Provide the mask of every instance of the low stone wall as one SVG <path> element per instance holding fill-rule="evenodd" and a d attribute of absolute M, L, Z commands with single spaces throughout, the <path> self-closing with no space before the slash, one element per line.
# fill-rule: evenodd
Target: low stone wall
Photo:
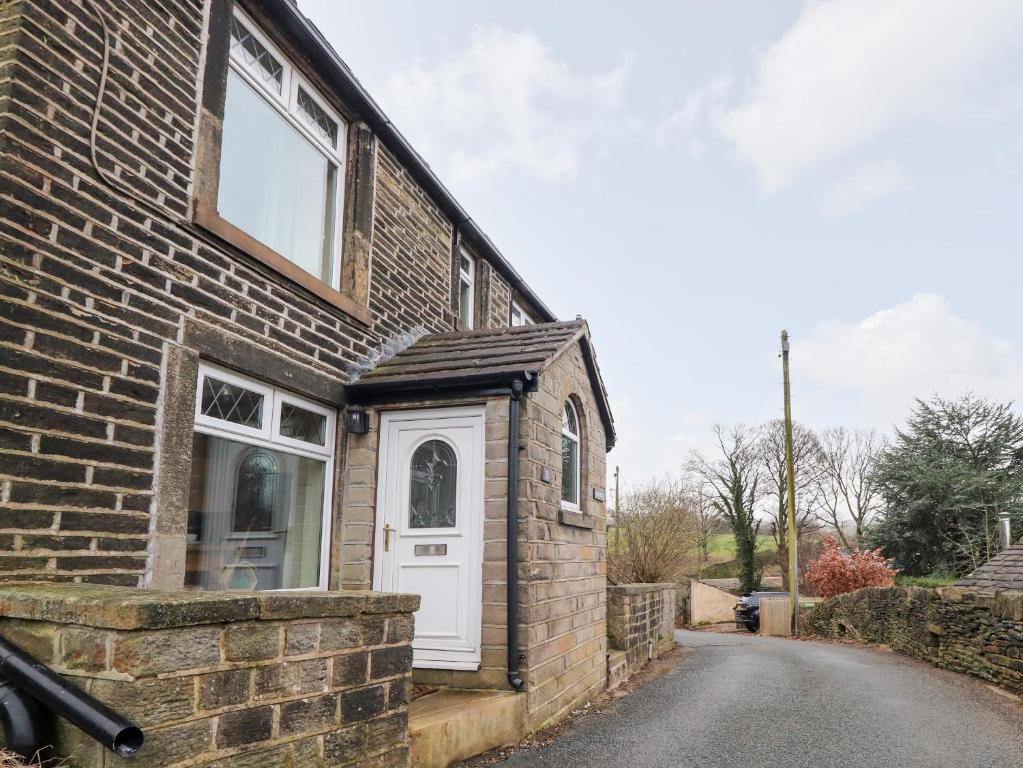
<path fill-rule="evenodd" d="M 651 659 L 657 657 L 674 646 L 674 625 L 676 609 L 675 584 L 661 583 L 657 584 L 638 584 L 607 586 L 607 596 L 608 650 L 625 652 L 629 674 L 633 674 Z"/>
<path fill-rule="evenodd" d="M 410 698 L 413 620 L 419 596 L 361 592 L 262 593 L 163 592 L 91 585 L 11 584 L 0 586 L 0 635 L 29 652 L 144 729 L 147 743 L 131 761 L 119 759 L 63 720 L 57 722 L 54 744 L 59 754 L 73 758 L 72 766 L 91 768 L 131 765 L 141 768 L 160 766 L 283 766 L 407 766 L 409 762 L 407 705 Z"/>
<path fill-rule="evenodd" d="M 863 589 L 826 600 L 803 612 L 800 618 L 800 634 L 815 634 L 827 637 L 844 637 L 870 643 L 884 644 L 899 652 L 931 662 L 941 667 L 978 676 L 1016 694 L 1023 694 L 1023 592 L 984 593 L 959 587 L 928 589 L 912 587 Z"/>

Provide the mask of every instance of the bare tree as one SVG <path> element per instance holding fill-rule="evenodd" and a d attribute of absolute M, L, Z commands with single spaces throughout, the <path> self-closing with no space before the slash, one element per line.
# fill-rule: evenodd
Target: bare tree
<path fill-rule="evenodd" d="M 679 479 L 670 477 L 649 481 L 624 493 L 621 498 L 620 509 L 616 510 L 616 547 L 608 552 L 608 577 L 616 583 L 642 583 L 675 582 L 681 576 L 697 545 L 699 526 L 696 512 L 692 505 L 692 497 Z"/>
<path fill-rule="evenodd" d="M 873 466 L 885 444 L 874 430 L 848 430 L 842 426 L 821 431 L 818 435 L 820 467 L 814 494 L 815 513 L 820 521 L 834 529 L 842 544 L 848 549 L 860 546 L 864 530 L 881 508 L 882 498 L 873 476 Z M 848 534 L 847 525 L 852 525 L 853 537 Z"/>
<path fill-rule="evenodd" d="M 755 510 L 761 495 L 762 466 L 759 459 L 758 446 L 759 434 L 756 428 L 741 424 L 730 427 L 715 425 L 713 430 L 718 446 L 715 458 L 709 458 L 694 450 L 686 467 L 708 487 L 712 506 L 728 523 L 735 539 L 741 592 L 753 592 L 759 587 L 760 575 L 756 566 L 756 551 L 760 522 L 757 518 Z"/>
<path fill-rule="evenodd" d="M 696 544 L 698 560 L 697 567 L 697 578 L 702 578 L 703 567 L 708 563 L 710 545 L 715 535 L 727 530 L 727 526 L 723 520 L 712 502 L 712 490 L 705 486 L 687 488 L 687 493 L 691 507 L 695 513 L 696 531 Z"/>
<path fill-rule="evenodd" d="M 788 488 L 784 420 L 774 420 L 764 426 L 758 445 L 760 459 L 763 464 L 768 500 L 765 506 L 767 512 L 772 535 L 777 546 L 777 559 L 781 571 L 784 588 L 789 589 L 788 559 L 789 555 L 788 532 Z M 793 476 L 795 491 L 795 512 L 797 547 L 807 534 L 819 529 L 820 525 L 812 502 L 821 472 L 819 457 L 820 450 L 817 437 L 813 431 L 797 423 L 793 427 Z"/>

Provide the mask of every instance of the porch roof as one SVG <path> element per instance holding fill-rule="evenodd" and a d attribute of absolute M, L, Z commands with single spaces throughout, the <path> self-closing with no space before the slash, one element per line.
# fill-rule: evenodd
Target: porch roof
<path fill-rule="evenodd" d="M 956 586 L 966 586 L 984 589 L 1015 590 L 1023 590 L 1023 543 L 1017 543 L 1008 547 L 986 563 L 958 582 Z"/>
<path fill-rule="evenodd" d="M 419 396 L 436 396 L 442 393 L 459 394 L 487 391 L 497 392 L 511 387 L 513 381 L 521 381 L 527 390 L 534 386 L 538 375 L 559 355 L 576 342 L 580 345 L 594 398 L 601 415 L 608 451 L 615 444 L 614 426 L 605 388 L 594 355 L 586 322 L 581 320 L 425 335 L 406 349 L 363 374 L 346 388 L 349 402 L 356 403 Z"/>

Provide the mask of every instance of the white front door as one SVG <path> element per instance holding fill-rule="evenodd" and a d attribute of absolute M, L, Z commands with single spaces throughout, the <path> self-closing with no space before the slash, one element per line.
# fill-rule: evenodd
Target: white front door
<path fill-rule="evenodd" d="M 457 408 L 383 413 L 381 421 L 374 569 L 374 586 L 380 590 L 421 594 L 421 606 L 414 619 L 413 666 L 420 668 L 475 670 L 479 668 L 482 613 L 482 531 L 484 515 L 484 413 L 482 407 Z"/>

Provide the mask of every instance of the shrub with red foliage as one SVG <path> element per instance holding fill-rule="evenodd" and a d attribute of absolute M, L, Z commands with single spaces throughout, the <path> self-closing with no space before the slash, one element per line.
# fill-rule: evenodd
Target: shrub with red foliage
<path fill-rule="evenodd" d="M 894 586 L 894 577 L 898 571 L 891 566 L 891 561 L 883 557 L 878 550 L 847 553 L 842 551 L 834 537 L 827 537 L 824 542 L 824 552 L 812 563 L 806 579 L 816 587 L 820 595 L 825 598 L 867 587 L 877 587 Z"/>

